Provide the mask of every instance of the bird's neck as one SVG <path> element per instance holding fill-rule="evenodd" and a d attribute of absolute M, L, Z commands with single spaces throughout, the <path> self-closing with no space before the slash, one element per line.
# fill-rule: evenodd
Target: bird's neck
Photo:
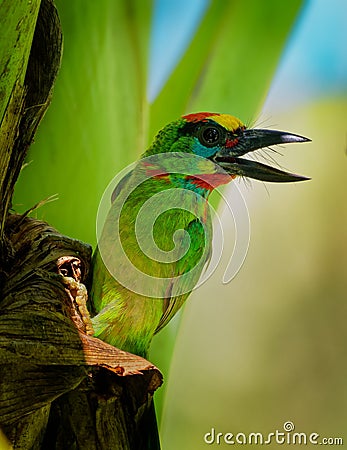
<path fill-rule="evenodd" d="M 156 173 L 156 169 L 148 169 L 147 174 L 152 177 L 155 182 L 160 182 L 164 187 L 187 189 L 195 192 L 207 199 L 213 190 L 221 185 L 229 183 L 231 178 L 229 174 L 223 173 L 206 173 L 190 175 L 175 173 L 162 173 L 162 171 Z"/>

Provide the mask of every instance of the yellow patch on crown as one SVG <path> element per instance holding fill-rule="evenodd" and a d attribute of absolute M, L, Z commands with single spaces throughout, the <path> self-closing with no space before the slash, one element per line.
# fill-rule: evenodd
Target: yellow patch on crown
<path fill-rule="evenodd" d="M 233 131 L 240 127 L 243 127 L 244 125 L 239 119 L 233 116 L 226 114 L 219 114 L 221 115 L 210 116 L 209 119 L 211 119 L 222 126 L 229 131 Z"/>

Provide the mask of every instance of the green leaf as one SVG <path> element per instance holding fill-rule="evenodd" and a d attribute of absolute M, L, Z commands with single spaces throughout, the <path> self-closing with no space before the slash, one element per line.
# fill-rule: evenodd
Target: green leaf
<path fill-rule="evenodd" d="M 151 140 L 157 131 L 170 121 L 174 120 L 185 112 L 191 99 L 192 94 L 208 60 L 210 54 L 214 46 L 220 25 L 227 10 L 230 2 L 224 1 L 212 1 L 203 18 L 200 25 L 197 30 L 193 39 L 180 61 L 156 99 L 150 107 L 150 117 L 149 140 Z"/>
<path fill-rule="evenodd" d="M 157 130 L 167 123 L 185 112 L 198 111 L 224 112 L 236 115 L 245 121 L 253 119 L 258 111 L 270 85 L 272 76 L 279 60 L 287 37 L 303 0 L 295 0 L 285 5 L 275 0 L 264 2 L 253 0 L 247 2 L 247 9 L 243 0 L 225 1 L 213 0 L 210 5 L 190 45 L 157 98 L 151 106 L 150 115 L 150 130 L 149 135 L 150 141 Z"/>
<path fill-rule="evenodd" d="M 59 200 L 41 208 L 37 213 L 37 217 L 45 219 L 63 233 L 95 244 L 95 227 L 98 204 L 107 185 L 119 170 L 137 158 L 145 138 L 145 120 L 148 108 L 145 95 L 151 10 L 151 2 L 102 0 L 97 2 L 86 2 L 82 0 L 67 2 L 60 0 L 57 5 L 63 28 L 64 38 L 64 51 L 62 67 L 56 83 L 52 104 L 41 126 L 27 159 L 32 162 L 23 171 L 17 184 L 14 205 L 15 210 L 25 210 L 42 199 L 57 193 Z"/>
<path fill-rule="evenodd" d="M 244 0 L 226 2 L 229 6 L 219 27 L 219 34 L 212 51 L 195 93 L 189 104 L 190 110 L 199 110 L 203 109 L 234 114 L 246 123 L 253 122 L 265 98 L 288 36 L 301 5 L 302 0 L 294 0 L 285 4 L 276 0 L 269 0 L 261 2 L 257 0 L 248 1 L 246 9 Z"/>
<path fill-rule="evenodd" d="M 26 0 L 1 0 L 0 3 L 0 103 L 0 123 L 1 123 L 13 89 L 16 83 L 23 85 L 34 31 L 41 0 L 33 0 L 29 2 Z"/>

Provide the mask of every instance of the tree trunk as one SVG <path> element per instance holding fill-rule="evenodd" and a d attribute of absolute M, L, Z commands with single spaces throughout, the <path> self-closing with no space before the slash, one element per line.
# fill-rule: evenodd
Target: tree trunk
<path fill-rule="evenodd" d="M 21 215 L 9 214 L 14 186 L 38 125 L 50 101 L 53 85 L 60 63 L 62 39 L 60 25 L 56 10 L 51 0 L 33 1 L 29 3 L 29 20 L 37 20 L 30 53 L 25 61 L 25 54 L 11 90 L 0 97 L 0 101 L 7 104 L 1 119 L 0 140 L 0 424 L 2 432 L 15 449 L 147 449 L 151 440 L 152 395 L 162 382 L 162 377 L 158 369 L 144 359 L 120 350 L 92 337 L 92 328 L 86 304 L 87 298 L 86 282 L 90 265 L 91 249 L 89 245 L 61 235 L 46 223 Z M 12 0 L 3 0 L 0 11 L 1 22 L 11 13 L 15 14 L 19 3 Z M 17 47 L 26 19 L 18 15 L 18 39 L 13 42 Z M 1 84 L 7 76 L 10 64 L 6 64 L 0 76 Z"/>

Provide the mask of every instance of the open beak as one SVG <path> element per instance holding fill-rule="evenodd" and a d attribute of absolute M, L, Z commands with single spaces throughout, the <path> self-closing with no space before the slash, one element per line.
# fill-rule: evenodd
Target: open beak
<path fill-rule="evenodd" d="M 280 144 L 304 142 L 310 141 L 310 139 L 298 135 L 276 130 L 258 129 L 244 129 L 230 147 L 227 146 L 214 155 L 214 161 L 221 166 L 224 170 L 233 175 L 243 176 L 269 182 L 290 182 L 308 180 L 309 178 L 280 170 L 255 161 L 239 158 L 243 155 L 258 149 Z"/>

